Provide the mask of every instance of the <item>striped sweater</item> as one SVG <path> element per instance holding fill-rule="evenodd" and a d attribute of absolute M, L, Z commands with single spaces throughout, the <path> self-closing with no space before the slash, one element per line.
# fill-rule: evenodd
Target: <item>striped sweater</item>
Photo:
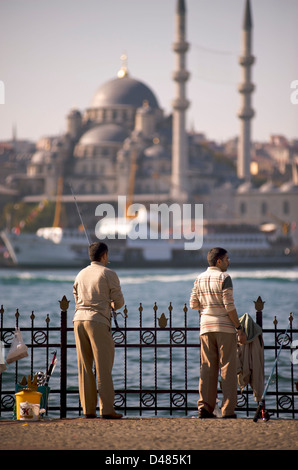
<path fill-rule="evenodd" d="M 206 271 L 198 276 L 194 283 L 190 299 L 190 307 L 200 312 L 201 317 L 200 334 L 211 332 L 220 332 L 235 333 L 235 328 L 227 313 L 235 309 L 233 295 L 233 287 L 231 277 L 226 272 L 222 272 L 218 267 L 209 267 Z"/>

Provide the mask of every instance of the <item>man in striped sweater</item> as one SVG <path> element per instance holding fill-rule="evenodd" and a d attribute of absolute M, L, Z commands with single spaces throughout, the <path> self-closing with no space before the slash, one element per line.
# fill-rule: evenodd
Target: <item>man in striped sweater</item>
<path fill-rule="evenodd" d="M 199 387 L 200 398 L 198 402 L 199 418 L 211 418 L 216 417 L 213 413 L 216 404 L 217 394 L 218 375 L 220 370 L 223 397 L 221 410 L 223 418 L 236 418 L 235 409 L 237 402 L 237 373 L 236 369 L 237 349 L 237 342 L 236 333 L 240 343 L 244 343 L 246 338 L 239 321 L 233 298 L 233 287 L 231 278 L 227 272 L 229 261 L 228 253 L 225 249 L 216 247 L 210 250 L 207 257 L 209 265 L 206 271 L 199 275 L 194 283 L 190 299 L 190 307 L 200 312 L 201 365 Z"/>

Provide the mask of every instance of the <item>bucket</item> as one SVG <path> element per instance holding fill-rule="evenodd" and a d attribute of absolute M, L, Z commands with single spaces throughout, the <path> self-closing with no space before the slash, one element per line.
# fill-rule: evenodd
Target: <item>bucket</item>
<path fill-rule="evenodd" d="M 16 398 L 16 406 L 17 420 L 30 420 L 34 421 L 39 419 L 41 397 L 42 393 L 34 391 L 24 390 L 15 394 Z"/>
<path fill-rule="evenodd" d="M 48 405 L 48 400 L 50 389 L 51 388 L 47 385 L 42 385 L 44 386 L 38 386 L 37 388 L 37 392 L 41 392 L 42 396 L 41 395 L 40 408 L 46 409 Z M 23 386 L 19 384 L 15 384 L 15 394 L 20 391 L 25 390 L 26 392 L 27 385 L 25 385 Z"/>

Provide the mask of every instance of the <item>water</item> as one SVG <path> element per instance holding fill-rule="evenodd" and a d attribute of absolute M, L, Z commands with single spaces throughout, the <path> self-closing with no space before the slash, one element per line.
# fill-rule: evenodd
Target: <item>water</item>
<path fill-rule="evenodd" d="M 73 281 L 77 272 L 76 270 L 49 270 L 45 269 L 33 270 L 11 269 L 0 269 L 0 303 L 4 306 L 6 314 L 10 316 L 15 313 L 16 308 L 24 315 L 29 313 L 33 310 L 37 317 L 42 317 L 48 313 L 54 318 L 60 315 L 59 302 L 64 294 L 70 301 L 68 314 L 71 322 L 74 308 L 74 300 L 72 290 Z M 274 314 L 278 317 L 281 328 L 286 327 L 289 313 L 293 312 L 296 325 L 295 311 L 298 319 L 298 268 L 269 270 L 265 269 L 230 269 L 229 272 L 233 280 L 235 303 L 239 316 L 246 312 L 255 317 L 254 301 L 260 296 L 265 301 L 263 322 L 265 328 L 271 327 Z M 176 308 L 182 310 L 184 303 L 188 303 L 194 280 L 199 271 L 183 269 L 138 269 L 117 269 L 125 299 L 130 314 L 136 313 L 141 302 L 145 310 L 151 311 L 155 301 L 157 302 L 160 311 L 168 308 L 169 302 Z"/>
<path fill-rule="evenodd" d="M 72 287 L 77 270 L 48 270 L 0 269 L 0 302 L 5 310 L 4 326 L 14 326 L 14 313 L 18 307 L 20 315 L 20 328 L 30 325 L 29 315 L 34 311 L 37 326 L 42 325 L 45 318 L 49 314 L 52 326 L 60 326 L 60 308 L 59 301 L 65 295 L 70 302 L 68 313 L 68 326 L 71 326 L 74 309 L 74 302 Z M 173 319 L 182 327 L 184 319 L 183 306 L 188 303 L 194 280 L 199 272 L 191 269 L 117 269 L 128 310 L 128 327 L 139 326 L 139 304 L 143 305 L 143 326 L 153 326 L 153 308 L 155 301 L 158 306 L 157 318 L 163 311 L 168 317 L 168 306 L 171 301 L 173 308 Z M 263 313 L 263 328 L 273 328 L 273 320 L 276 315 L 278 322 L 278 328 L 286 329 L 290 312 L 294 315 L 293 328 L 298 328 L 298 268 L 284 269 L 236 269 L 230 268 L 229 272 L 233 280 L 235 305 L 239 316 L 247 312 L 255 319 L 255 309 L 254 302 L 260 296 L 265 303 Z M 134 385 L 136 380 L 134 366 L 138 366 L 139 352 L 130 350 L 129 354 L 130 368 L 128 378 L 128 386 Z M 68 387 L 77 387 L 77 374 L 75 355 L 73 361 L 69 361 L 68 378 Z M 197 387 L 198 377 L 198 367 L 197 360 L 189 361 L 193 382 L 190 387 Z M 198 326 L 198 312 L 188 309 L 188 326 Z M 279 375 L 282 380 L 288 380 L 283 375 L 282 367 L 283 361 L 289 362 L 289 350 L 286 355 L 281 353 L 280 361 L 281 365 Z M 177 351 L 175 358 L 175 371 L 179 378 L 179 361 L 183 362 L 183 356 Z M 150 358 L 148 358 L 148 367 L 146 371 L 148 383 L 152 382 L 152 370 L 150 366 Z M 57 368 L 51 379 L 53 387 L 59 378 Z M 116 357 L 115 374 L 115 388 L 124 386 L 117 382 L 117 359 Z M 267 362 L 267 369 L 273 365 L 273 350 Z M 294 365 L 294 376 L 298 379 L 298 365 Z M 164 380 L 168 381 L 168 371 L 166 368 L 163 372 Z M 26 369 L 26 359 L 22 359 L 22 367 Z M 118 322 L 123 325 L 123 319 L 119 315 Z M 5 380 L 11 375 L 8 369 Z M 166 351 L 159 354 L 166 356 Z M 165 357 L 164 364 L 168 364 Z M 163 361 L 161 356 L 161 367 Z"/>

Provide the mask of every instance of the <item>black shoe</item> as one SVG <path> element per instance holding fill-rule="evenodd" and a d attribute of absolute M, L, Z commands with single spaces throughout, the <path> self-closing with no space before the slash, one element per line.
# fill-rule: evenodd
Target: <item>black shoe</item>
<path fill-rule="evenodd" d="M 235 414 L 231 415 L 222 416 L 223 419 L 236 419 L 237 417 L 237 415 Z"/>
<path fill-rule="evenodd" d="M 199 411 L 199 418 L 202 419 L 207 419 L 216 418 L 216 416 L 212 413 L 208 412 L 205 408 L 200 408 Z"/>
<path fill-rule="evenodd" d="M 97 418 L 97 416 L 93 414 L 86 414 L 84 417 L 87 419 L 92 419 Z"/>

